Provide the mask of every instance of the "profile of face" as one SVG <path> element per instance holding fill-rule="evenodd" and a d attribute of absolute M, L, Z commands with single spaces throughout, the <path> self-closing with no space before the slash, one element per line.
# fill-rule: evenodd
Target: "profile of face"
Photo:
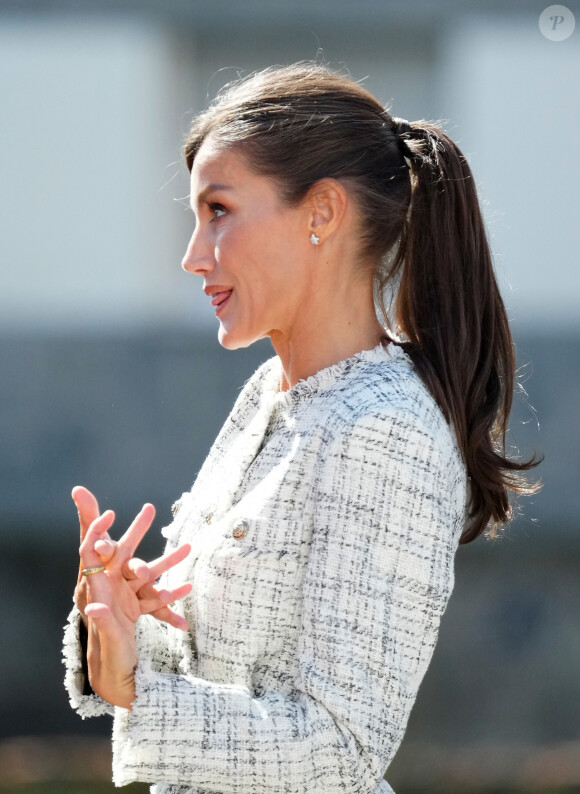
<path fill-rule="evenodd" d="M 218 339 L 228 349 L 244 347 L 265 336 L 291 335 L 299 331 L 297 325 L 304 321 L 303 307 L 308 294 L 310 264 L 313 252 L 309 252 L 309 211 L 307 206 L 287 207 L 282 203 L 277 183 L 270 178 L 255 173 L 241 153 L 215 145 L 209 137 L 204 141 L 194 161 L 191 173 L 191 205 L 197 222 L 182 263 L 184 270 L 203 277 L 203 287 L 219 321 Z"/>

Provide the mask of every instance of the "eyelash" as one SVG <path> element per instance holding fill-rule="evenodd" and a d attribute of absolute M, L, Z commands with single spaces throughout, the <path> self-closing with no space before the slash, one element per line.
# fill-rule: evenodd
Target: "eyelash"
<path fill-rule="evenodd" d="M 226 211 L 222 204 L 216 203 L 210 203 L 208 206 L 211 213 L 213 214 L 219 211 L 225 214 Z M 218 220 L 221 215 L 217 216 L 213 215 L 215 216 L 210 220 Z"/>

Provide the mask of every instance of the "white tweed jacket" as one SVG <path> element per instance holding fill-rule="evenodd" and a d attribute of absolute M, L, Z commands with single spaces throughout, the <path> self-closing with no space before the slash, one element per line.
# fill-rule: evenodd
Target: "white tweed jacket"
<path fill-rule="evenodd" d="M 82 716 L 113 713 L 113 775 L 116 786 L 146 780 L 155 794 L 382 794 L 393 791 L 383 778 L 403 736 L 412 705 L 434 649 L 440 621 L 454 584 L 454 553 L 466 518 L 467 475 L 452 431 L 402 349 L 391 344 L 364 351 L 278 393 L 279 358 L 268 360 L 246 384 L 189 493 L 180 498 L 173 523 L 163 531 L 171 548 L 187 540 L 193 547 L 191 555 L 165 577 L 172 582 L 193 581 L 193 591 L 179 606 L 192 628 L 185 634 L 145 616 L 137 623 L 138 660 L 134 709 L 113 708 L 94 695 L 84 695 L 77 611 L 72 612 L 65 634 L 66 683 L 72 704 Z"/>

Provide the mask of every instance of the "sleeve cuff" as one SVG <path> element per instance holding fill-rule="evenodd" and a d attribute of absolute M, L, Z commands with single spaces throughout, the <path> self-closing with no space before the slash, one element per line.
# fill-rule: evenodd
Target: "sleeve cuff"
<path fill-rule="evenodd" d="M 63 654 L 63 662 L 65 666 L 65 687 L 68 692 L 71 706 L 83 719 L 91 717 L 114 713 L 114 707 L 105 701 L 92 691 L 88 679 L 86 668 L 86 657 L 81 638 L 81 627 L 82 621 L 78 610 L 75 605 L 69 616 L 64 631 Z"/>

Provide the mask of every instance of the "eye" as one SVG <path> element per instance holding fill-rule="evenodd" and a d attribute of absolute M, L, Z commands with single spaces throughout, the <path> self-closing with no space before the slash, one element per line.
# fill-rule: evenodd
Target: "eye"
<path fill-rule="evenodd" d="M 223 216 L 226 212 L 225 208 L 221 204 L 217 203 L 211 203 L 208 205 L 210 211 L 213 216 L 212 220 L 216 220 Z"/>

